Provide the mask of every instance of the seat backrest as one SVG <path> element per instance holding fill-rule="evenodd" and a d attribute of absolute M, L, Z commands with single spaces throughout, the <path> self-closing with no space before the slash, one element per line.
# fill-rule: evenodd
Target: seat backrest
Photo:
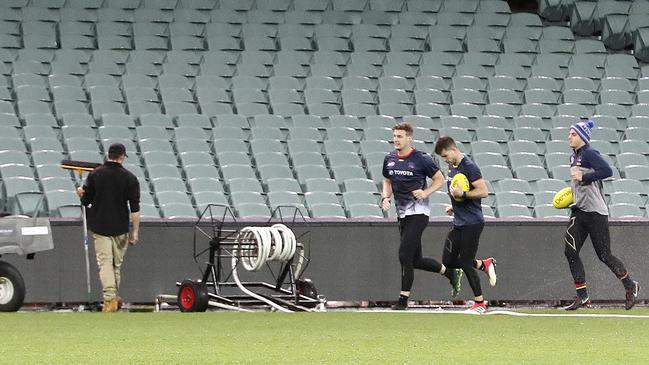
<path fill-rule="evenodd" d="M 510 204 L 517 204 L 526 206 L 530 203 L 527 197 L 524 193 L 515 191 L 501 191 L 495 193 L 496 203 L 500 206 Z"/>
<path fill-rule="evenodd" d="M 609 204 L 609 213 L 612 218 L 641 218 L 645 217 L 645 213 L 638 205 L 626 203 L 618 203 L 614 204 Z"/>
<path fill-rule="evenodd" d="M 513 178 L 511 171 L 508 167 L 500 165 L 488 165 L 480 167 L 484 178 L 489 181 L 496 181 L 508 178 Z"/>
<path fill-rule="evenodd" d="M 505 204 L 503 205 L 497 205 L 498 218 L 533 218 L 529 208 L 527 206 L 518 204 Z"/>

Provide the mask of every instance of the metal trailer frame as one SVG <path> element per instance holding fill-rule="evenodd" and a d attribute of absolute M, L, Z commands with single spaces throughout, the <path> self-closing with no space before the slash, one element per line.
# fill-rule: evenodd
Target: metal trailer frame
<path fill-rule="evenodd" d="M 250 250 L 242 247 L 242 242 L 237 239 L 241 228 L 229 206 L 218 204 L 210 204 L 203 211 L 194 227 L 193 248 L 193 258 L 200 265 L 199 259 L 206 254 L 208 260 L 199 281 L 186 280 L 181 283 L 176 283 L 180 288 L 177 296 L 159 295 L 156 299 L 156 310 L 160 310 L 160 305 L 163 301 L 176 299 L 182 311 L 204 311 L 209 306 L 231 310 L 248 311 L 248 308 L 261 308 L 268 307 L 288 311 L 324 311 L 326 300 L 324 296 L 318 295 L 314 285 L 309 279 L 300 279 L 306 269 L 310 260 L 308 251 L 310 243 L 310 232 L 307 221 L 298 207 L 292 206 L 278 206 L 272 212 L 267 224 L 282 223 L 292 230 L 297 223 L 304 224 L 306 230 L 295 238 L 303 245 L 288 262 L 272 262 L 265 263 L 266 269 L 273 278 L 273 282 L 257 281 L 231 281 L 241 260 Z M 234 294 L 224 293 L 225 288 L 240 288 L 243 294 Z M 235 266 L 226 272 L 223 258 L 232 261 Z M 198 242 L 201 237 L 208 239 L 208 248 L 200 248 Z M 254 296 L 244 293 L 248 288 L 255 288 Z M 225 229 L 226 222 L 237 229 Z M 208 221 L 209 229 L 203 229 Z M 284 215 L 288 210 L 292 214 Z M 188 302 L 180 303 L 183 299 Z M 184 308 L 189 304 L 190 309 Z"/>

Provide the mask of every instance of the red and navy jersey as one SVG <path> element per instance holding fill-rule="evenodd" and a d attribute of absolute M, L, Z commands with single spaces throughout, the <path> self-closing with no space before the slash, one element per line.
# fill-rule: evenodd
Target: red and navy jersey
<path fill-rule="evenodd" d="M 481 199 L 466 199 L 460 203 L 451 197 L 451 200 L 454 212 L 454 218 L 453 222 L 454 226 L 463 226 L 484 223 L 484 218 L 481 206 Z M 465 175 L 470 183 L 482 178 L 481 171 L 475 163 L 466 157 L 463 157 L 461 161 L 457 167 L 449 166 L 449 170 L 447 178 L 447 186 L 450 186 L 451 180 L 457 173 L 461 173 Z M 473 190 L 473 186 L 470 184 L 470 190 Z"/>
<path fill-rule="evenodd" d="M 430 209 L 428 198 L 420 200 L 415 199 L 412 192 L 418 189 L 425 189 L 427 186 L 427 178 L 431 178 L 439 169 L 430 154 L 413 149 L 407 156 L 399 156 L 397 151 L 392 151 L 385 157 L 383 167 L 383 176 L 391 180 L 395 205 L 398 216 L 402 218 L 408 215 L 421 214 L 430 215 Z"/>

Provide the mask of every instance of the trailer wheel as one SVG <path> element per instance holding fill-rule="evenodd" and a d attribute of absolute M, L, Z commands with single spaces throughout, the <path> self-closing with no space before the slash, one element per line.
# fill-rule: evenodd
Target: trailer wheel
<path fill-rule="evenodd" d="M 189 280 L 184 280 L 181 284 L 178 293 L 178 305 L 181 312 L 205 312 L 208 307 L 208 303 L 209 299 L 207 287 L 204 283 L 196 282 Z"/>
<path fill-rule="evenodd" d="M 13 312 L 18 311 L 23 304 L 25 295 L 25 286 L 23 278 L 17 269 L 8 263 L 0 261 L 0 312 Z"/>
<path fill-rule="evenodd" d="M 316 299 L 318 298 L 317 290 L 313 282 L 309 279 L 303 279 L 297 281 L 297 285 L 298 293 L 309 298 Z"/>

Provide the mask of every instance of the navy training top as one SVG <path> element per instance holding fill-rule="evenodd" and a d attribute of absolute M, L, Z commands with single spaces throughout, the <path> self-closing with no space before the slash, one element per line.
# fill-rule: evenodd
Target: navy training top
<path fill-rule="evenodd" d="M 414 190 L 427 188 L 427 178 L 432 178 L 439 169 L 430 154 L 413 149 L 407 156 L 399 156 L 396 150 L 391 152 L 385 157 L 383 167 L 383 176 L 391 181 L 395 204 L 398 217 L 402 218 L 409 215 L 422 214 L 429 216 L 430 214 L 429 198 L 418 200 L 411 194 Z"/>
<path fill-rule="evenodd" d="M 456 201 L 449 192 L 454 212 L 454 217 L 453 222 L 454 226 L 463 226 L 484 223 L 484 218 L 481 206 L 481 199 L 466 199 L 461 202 Z M 449 170 L 447 180 L 447 187 L 450 187 L 452 178 L 458 173 L 461 173 L 465 175 L 470 183 L 470 190 L 474 189 L 471 183 L 483 177 L 480 170 L 476 164 L 465 156 L 464 156 L 457 167 L 449 166 Z"/>

